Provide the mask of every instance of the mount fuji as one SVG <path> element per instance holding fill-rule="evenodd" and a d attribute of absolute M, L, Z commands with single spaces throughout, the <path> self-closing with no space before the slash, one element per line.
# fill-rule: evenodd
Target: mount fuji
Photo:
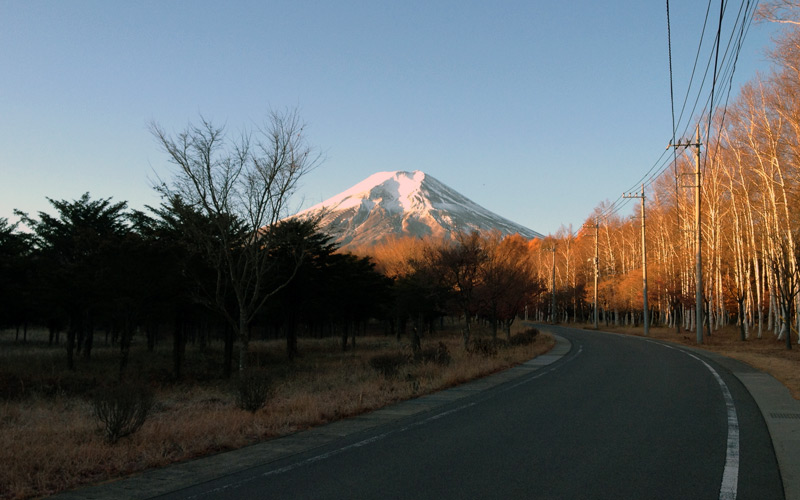
<path fill-rule="evenodd" d="M 296 214 L 292 218 L 307 218 L 320 217 L 320 230 L 343 248 L 352 248 L 374 245 L 391 236 L 402 236 L 450 238 L 457 231 L 479 231 L 498 230 L 505 235 L 517 233 L 526 238 L 543 238 L 541 234 L 502 217 L 480 206 L 433 177 L 420 171 L 377 172 L 346 191 Z"/>

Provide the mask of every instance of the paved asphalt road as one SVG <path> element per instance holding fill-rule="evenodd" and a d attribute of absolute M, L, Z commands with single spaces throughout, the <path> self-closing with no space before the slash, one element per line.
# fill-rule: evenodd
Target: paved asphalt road
<path fill-rule="evenodd" d="M 559 361 L 542 370 L 425 413 L 393 422 L 297 455 L 169 494 L 160 498 L 317 498 L 429 498 L 438 500 L 471 498 L 614 499 L 707 499 L 730 498 L 767 500 L 783 498 L 780 474 L 764 420 L 748 392 L 728 370 L 674 347 L 643 339 L 573 329 L 553 327 L 552 331 L 572 341 L 573 349 Z"/>

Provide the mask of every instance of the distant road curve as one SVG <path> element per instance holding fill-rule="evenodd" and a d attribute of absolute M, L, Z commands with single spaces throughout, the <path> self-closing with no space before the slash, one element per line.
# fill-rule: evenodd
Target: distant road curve
<path fill-rule="evenodd" d="M 729 371 L 680 348 L 650 340 L 560 327 L 545 327 L 572 342 L 571 352 L 549 367 L 422 414 L 398 420 L 311 450 L 159 497 L 167 499 L 202 498 L 412 498 L 431 499 L 498 498 L 587 499 L 783 499 L 783 491 L 774 452 L 761 414 L 747 391 Z"/>

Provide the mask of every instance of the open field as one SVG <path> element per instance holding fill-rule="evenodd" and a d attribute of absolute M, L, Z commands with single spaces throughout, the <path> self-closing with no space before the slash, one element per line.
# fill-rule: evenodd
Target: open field
<path fill-rule="evenodd" d="M 443 389 L 514 365 L 548 351 L 554 344 L 552 337 L 540 334 L 534 343 L 525 346 L 500 348 L 495 356 L 465 353 L 457 325 L 422 340 L 423 349 L 444 343 L 453 360 L 445 366 L 429 361 L 405 362 L 389 375 L 381 375 L 369 363 L 378 354 L 411 354 L 406 338 L 401 342 L 386 336 L 357 337 L 357 349 L 342 352 L 338 339 L 300 339 L 300 357 L 293 362 L 287 361 L 283 341 L 253 342 L 254 358 L 272 380 L 272 396 L 265 407 L 252 414 L 237 407 L 234 381 L 218 380 L 221 346 L 211 345 L 204 352 L 187 345 L 185 376 L 181 381 L 169 381 L 170 351 L 167 344 L 148 354 L 141 345 L 132 349 L 130 370 L 154 391 L 155 403 L 151 414 L 139 431 L 113 444 L 107 444 L 88 397 L 92 388 L 116 376 L 118 353 L 112 348 L 96 346 L 91 363 L 81 359 L 75 372 L 66 371 L 63 347 L 48 347 L 32 332 L 27 344 L 15 344 L 13 331 L 0 334 L 0 381 L 5 389 L 0 404 L 0 482 L 0 498 L 31 498 L 123 476 L 149 468 L 232 449 L 366 412 L 399 401 Z"/>
<path fill-rule="evenodd" d="M 674 342 L 690 346 L 703 348 L 744 362 L 755 368 L 770 374 L 788 388 L 795 399 L 800 399 L 800 347 L 794 339 L 792 349 L 787 351 L 784 340 L 778 340 L 771 332 L 763 331 L 761 339 L 756 338 L 756 332 L 751 331 L 749 340 L 743 341 L 739 340 L 740 334 L 737 326 L 728 326 L 713 332 L 709 338 L 704 330 L 704 345 L 696 345 L 696 332 L 682 330 L 678 334 L 674 328 L 651 327 L 648 335 L 652 338 Z M 601 323 L 600 330 L 612 332 L 643 336 L 643 327 L 623 327 L 605 326 Z M 590 330 L 592 325 L 581 325 Z"/>

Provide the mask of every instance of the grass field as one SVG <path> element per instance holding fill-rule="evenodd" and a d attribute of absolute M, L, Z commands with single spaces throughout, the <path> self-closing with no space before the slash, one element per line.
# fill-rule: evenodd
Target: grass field
<path fill-rule="evenodd" d="M 205 352 L 187 346 L 185 376 L 181 381 L 169 381 L 170 351 L 166 343 L 153 353 L 145 353 L 143 346 L 133 346 L 130 369 L 153 390 L 156 400 L 150 415 L 139 431 L 112 445 L 107 443 L 87 396 L 94 387 L 116 376 L 117 351 L 109 347 L 96 347 L 91 363 L 81 359 L 75 372 L 66 371 L 64 347 L 48 347 L 34 331 L 26 344 L 14 343 L 14 332 L 0 333 L 0 384 L 5 392 L 0 402 L 0 488 L 0 498 L 24 498 L 35 497 L 127 475 L 146 469 L 237 448 L 380 408 L 391 403 L 429 393 L 501 370 L 547 352 L 554 344 L 552 337 L 540 334 L 534 343 L 525 346 L 500 348 L 495 356 L 472 355 L 463 349 L 457 325 L 423 340 L 423 348 L 444 343 L 453 360 L 447 365 L 424 361 L 402 363 L 393 374 L 383 376 L 369 362 L 380 354 L 392 354 L 404 359 L 411 352 L 406 338 L 401 342 L 386 336 L 358 337 L 356 350 L 342 352 L 338 339 L 299 340 L 300 357 L 293 362 L 286 361 L 283 341 L 252 342 L 254 357 L 272 381 L 272 395 L 266 406 L 252 414 L 237 407 L 234 381 L 218 380 L 221 346 L 210 345 Z"/>

